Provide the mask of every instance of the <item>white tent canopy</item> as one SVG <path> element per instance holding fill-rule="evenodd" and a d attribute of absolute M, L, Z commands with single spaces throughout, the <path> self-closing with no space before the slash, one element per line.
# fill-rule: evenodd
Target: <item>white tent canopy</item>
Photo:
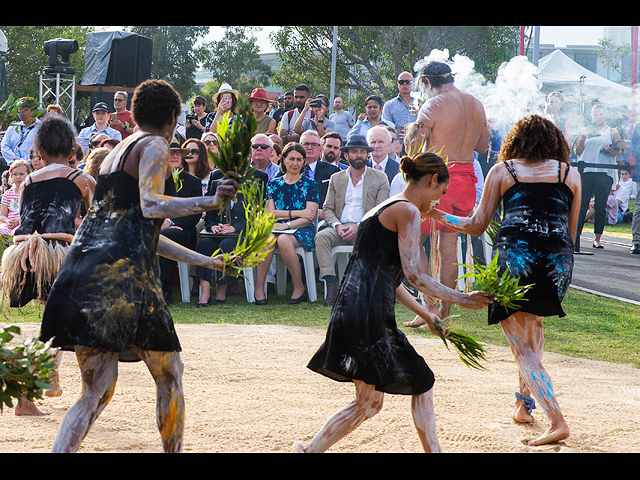
<path fill-rule="evenodd" d="M 630 87 L 618 84 L 602 77 L 581 66 L 572 60 L 560 50 L 556 50 L 550 54 L 540 59 L 538 65 L 538 79 L 543 83 L 543 90 L 547 93 L 554 91 L 560 91 L 565 95 L 578 96 L 583 95 L 606 102 L 630 104 L 632 91 Z"/>

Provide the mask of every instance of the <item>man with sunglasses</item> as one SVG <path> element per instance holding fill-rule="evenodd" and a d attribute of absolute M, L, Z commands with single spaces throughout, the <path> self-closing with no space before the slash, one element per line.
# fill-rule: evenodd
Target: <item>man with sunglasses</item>
<path fill-rule="evenodd" d="M 271 162 L 271 157 L 273 149 L 273 142 L 266 134 L 257 134 L 252 139 L 252 147 L 251 154 L 252 166 L 256 166 L 258 170 L 265 172 L 268 176 L 269 181 L 281 171 L 278 166 Z"/>
<path fill-rule="evenodd" d="M 402 140 L 404 136 L 404 128 L 406 124 L 417 121 L 418 105 L 414 104 L 414 100 L 411 94 L 413 87 L 413 77 L 411 73 L 407 72 L 403 72 L 398 76 L 397 83 L 399 94 L 395 97 L 385 103 L 382 112 L 382 117 L 384 121 L 393 123 Z"/>
<path fill-rule="evenodd" d="M 120 132 L 123 140 L 133 133 L 136 126 L 132 118 L 131 111 L 127 110 L 128 93 L 125 91 L 119 91 L 114 94 L 114 104 L 115 112 L 111 114 L 110 126 Z"/>

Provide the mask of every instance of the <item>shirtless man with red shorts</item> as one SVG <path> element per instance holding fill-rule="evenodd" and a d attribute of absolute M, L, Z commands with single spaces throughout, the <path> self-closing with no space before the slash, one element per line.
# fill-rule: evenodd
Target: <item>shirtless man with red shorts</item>
<path fill-rule="evenodd" d="M 421 108 L 417 120 L 419 128 L 415 140 L 417 145 L 423 144 L 423 151 L 431 150 L 447 161 L 449 166 L 450 180 L 446 194 L 440 200 L 439 209 L 457 216 L 468 216 L 475 206 L 477 178 L 474 173 L 474 153 L 483 154 L 489 149 L 490 131 L 482 104 L 473 96 L 458 89 L 454 84 L 454 75 L 447 63 L 431 62 L 423 67 L 418 80 L 420 86 L 427 94 L 429 98 Z M 458 275 L 457 258 L 457 232 L 436 223 L 440 261 L 440 282 L 453 289 Z M 443 301 L 439 315 L 442 319 L 449 315 L 450 304 Z M 422 226 L 422 234 L 429 235 L 432 231 L 432 221 L 425 221 Z"/>

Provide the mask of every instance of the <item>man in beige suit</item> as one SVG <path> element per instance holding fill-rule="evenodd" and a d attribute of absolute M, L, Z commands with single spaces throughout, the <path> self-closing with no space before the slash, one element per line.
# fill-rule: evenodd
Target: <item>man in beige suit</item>
<path fill-rule="evenodd" d="M 331 251 L 333 247 L 341 245 L 353 245 L 360 221 L 366 213 L 389 197 L 389 183 L 385 173 L 366 166 L 368 155 L 373 149 L 368 144 L 365 137 L 361 135 L 353 135 L 341 150 L 349 163 L 349 168 L 333 174 L 330 179 L 326 199 L 323 206 L 324 217 L 327 227 L 319 231 L 316 237 L 316 251 L 321 277 L 325 280 L 326 290 L 324 305 L 333 305 L 338 289 L 333 257 Z"/>

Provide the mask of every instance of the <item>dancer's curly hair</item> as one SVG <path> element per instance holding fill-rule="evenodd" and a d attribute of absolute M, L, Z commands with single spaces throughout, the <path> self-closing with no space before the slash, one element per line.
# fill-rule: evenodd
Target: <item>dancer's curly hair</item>
<path fill-rule="evenodd" d="M 498 157 L 498 162 L 519 158 L 525 159 L 527 162 L 534 163 L 552 159 L 565 163 L 570 163 L 570 153 L 568 145 L 562 132 L 557 126 L 550 121 L 538 115 L 531 115 L 518 121 L 509 132 L 503 142 Z"/>
<path fill-rule="evenodd" d="M 147 80 L 138 86 L 135 91 L 132 101 L 132 113 L 135 123 L 139 125 L 147 125 L 158 128 L 162 128 L 172 120 L 172 116 L 177 113 L 179 115 L 181 111 L 181 100 L 180 96 L 177 92 L 168 82 L 161 80 Z"/>

